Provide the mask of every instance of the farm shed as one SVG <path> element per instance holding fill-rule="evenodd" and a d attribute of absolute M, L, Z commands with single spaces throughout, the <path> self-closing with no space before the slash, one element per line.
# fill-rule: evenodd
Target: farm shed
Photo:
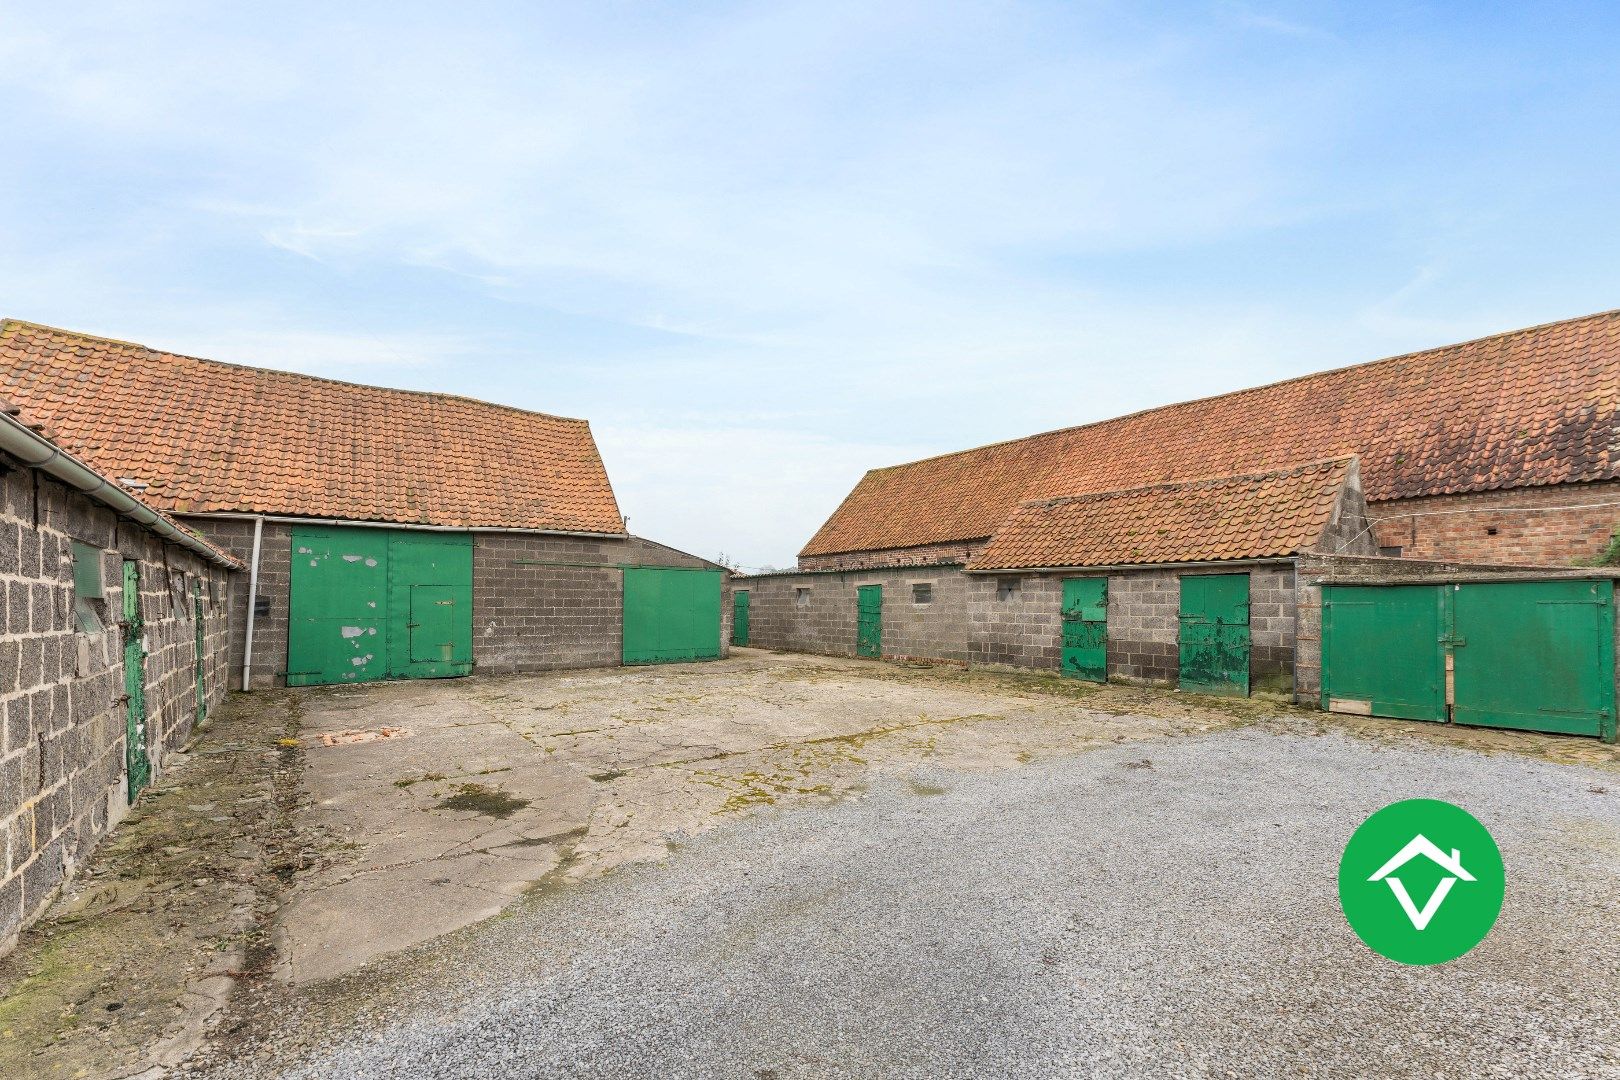
<path fill-rule="evenodd" d="M 1295 567 L 1305 552 L 1371 554 L 1374 549 L 1355 460 L 1342 458 L 1280 470 L 1033 502 L 1021 506 L 970 563 L 795 572 L 737 578 L 734 588 L 749 595 L 750 643 L 764 647 L 844 655 L 865 654 L 1052 669 L 1076 678 L 1136 681 L 1222 694 L 1249 694 L 1251 688 L 1294 696 L 1295 625 L 1299 598 Z"/>
<path fill-rule="evenodd" d="M 1263 472 L 1299 461 L 1358 456 L 1378 550 L 1384 555 L 1479 562 L 1563 565 L 1603 553 L 1620 519 L 1620 312 L 1605 312 L 954 453 L 868 472 L 800 552 L 799 569 L 822 570 L 970 561 L 1023 502 L 1216 476 Z"/>
<path fill-rule="evenodd" d="M 230 602 L 233 657 L 245 685 L 312 684 L 716 658 L 728 648 L 726 573 L 713 563 L 629 534 L 587 422 L 441 394 L 387 389 L 207 360 L 16 321 L 0 322 L 0 391 L 60 431 L 63 443 L 234 554 L 249 567 Z"/>
<path fill-rule="evenodd" d="M 94 847 L 226 692 L 229 677 L 226 599 L 241 563 L 51 441 L 47 429 L 12 409 L 0 414 L 0 714 L 3 718 L 0 768 L 0 952 L 10 947 L 21 929 L 40 914 Z"/>

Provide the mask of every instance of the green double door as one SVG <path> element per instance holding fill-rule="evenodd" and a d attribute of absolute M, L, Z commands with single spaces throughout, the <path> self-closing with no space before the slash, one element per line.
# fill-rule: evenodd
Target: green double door
<path fill-rule="evenodd" d="M 1247 696 L 1250 688 L 1250 582 L 1248 574 L 1185 575 L 1181 578 L 1178 621 L 1179 687 L 1185 691 L 1224 696 Z"/>
<path fill-rule="evenodd" d="M 1328 586 L 1323 588 L 1322 701 L 1329 710 L 1472 725 L 1616 738 L 1612 580 L 1565 580 L 1386 586 Z"/>
<path fill-rule="evenodd" d="M 623 616 L 622 661 L 628 665 L 684 662 L 716 659 L 720 656 L 722 576 L 719 570 L 674 568 L 633 567 L 623 569 Z"/>
<path fill-rule="evenodd" d="M 856 652 L 859 657 L 877 658 L 882 656 L 882 585 L 864 585 L 857 588 L 857 609 Z"/>
<path fill-rule="evenodd" d="M 1107 682 L 1107 578 L 1092 578 L 1073 578 L 1064 580 L 1061 612 L 1062 640 L 1060 671 L 1063 676 L 1098 682 Z"/>
<path fill-rule="evenodd" d="M 466 675 L 472 671 L 472 535 L 421 530 L 295 526 L 292 536 L 287 683 L 291 686 L 360 682 L 391 678 L 427 678 Z"/>

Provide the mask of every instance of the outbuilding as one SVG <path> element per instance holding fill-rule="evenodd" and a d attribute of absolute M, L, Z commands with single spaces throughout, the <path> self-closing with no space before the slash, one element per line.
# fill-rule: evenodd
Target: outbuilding
<path fill-rule="evenodd" d="M 18 321 L 0 322 L 0 391 L 57 430 L 66 446 L 237 557 L 248 569 L 231 600 L 233 655 L 244 686 L 322 684 L 719 658 L 727 651 L 726 571 L 715 563 L 629 534 L 588 423 L 445 394 L 389 389 L 196 358 Z"/>

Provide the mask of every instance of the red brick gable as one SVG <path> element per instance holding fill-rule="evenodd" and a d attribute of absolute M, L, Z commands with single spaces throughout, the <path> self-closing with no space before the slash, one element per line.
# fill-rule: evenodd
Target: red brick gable
<path fill-rule="evenodd" d="M 1021 502 L 1033 499 L 1176 482 L 1203 476 L 1261 472 L 1291 462 L 1358 455 L 1369 502 L 1620 477 L 1620 312 L 1612 311 L 1161 408 L 868 472 L 801 552 L 803 557 L 988 538 Z"/>
<path fill-rule="evenodd" d="M 142 498 L 156 507 L 179 514 L 236 511 L 460 527 L 494 527 L 621 534 L 625 527 L 587 422 L 500 406 L 451 395 L 387 389 L 188 357 L 17 321 L 0 322 L 0 395 L 54 428 L 61 444 L 107 474 L 143 481 Z"/>
<path fill-rule="evenodd" d="M 1138 565 L 1289 556 L 1313 548 L 1329 525 L 1353 463 L 1348 458 L 1263 474 L 1216 478 L 1027 503 L 1017 509 L 968 568 L 977 570 Z"/>

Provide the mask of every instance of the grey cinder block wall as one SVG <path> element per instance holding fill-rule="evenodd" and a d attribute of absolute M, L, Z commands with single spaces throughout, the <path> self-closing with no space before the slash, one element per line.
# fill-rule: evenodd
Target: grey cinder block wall
<path fill-rule="evenodd" d="M 122 631 L 124 559 L 138 563 L 146 654 L 144 662 L 147 742 L 155 778 L 167 757 L 191 736 L 197 711 L 197 639 L 193 587 L 201 584 L 203 599 L 203 704 L 210 710 L 224 700 L 229 677 L 226 605 L 233 573 L 183 547 L 169 543 L 37 472 L 18 468 L 0 478 L 0 704 L 4 719 L 0 766 L 0 951 L 11 946 L 21 928 L 38 916 L 127 808 L 125 675 Z M 102 629 L 86 632 L 76 618 L 72 541 L 100 551 L 105 595 L 90 602 Z"/>
<path fill-rule="evenodd" d="M 598 538 L 522 532 L 473 532 L 473 670 L 484 672 L 527 672 L 616 665 L 621 661 L 623 565 L 720 568 L 700 558 L 639 537 Z M 292 525 L 268 520 L 262 534 L 258 589 L 260 612 L 254 619 L 252 687 L 284 685 L 287 659 Z M 253 520 L 199 516 L 186 521 L 247 564 L 252 556 Z M 248 573 L 238 574 L 230 604 L 231 662 L 239 680 L 245 636 Z M 721 656 L 727 655 L 732 612 L 727 573 L 722 579 Z"/>

